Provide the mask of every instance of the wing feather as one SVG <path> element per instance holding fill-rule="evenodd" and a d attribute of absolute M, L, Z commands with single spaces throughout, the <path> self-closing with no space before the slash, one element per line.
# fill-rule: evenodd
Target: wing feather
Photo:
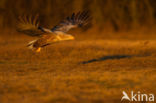
<path fill-rule="evenodd" d="M 80 27 L 84 25 L 88 24 L 89 20 L 90 20 L 90 16 L 88 11 L 83 11 L 85 12 L 79 12 L 75 14 L 74 12 L 71 16 L 72 17 L 67 17 L 65 20 L 61 21 L 58 25 L 54 26 L 51 30 L 54 32 L 66 32 L 73 28 Z"/>
<path fill-rule="evenodd" d="M 38 36 L 43 34 L 44 32 L 42 29 L 44 28 L 39 27 L 38 16 L 39 15 L 35 16 L 34 18 L 31 16 L 27 17 L 29 16 L 25 16 L 21 17 L 21 15 L 18 20 L 17 27 L 17 31 L 22 32 L 28 35 L 33 36 Z"/>

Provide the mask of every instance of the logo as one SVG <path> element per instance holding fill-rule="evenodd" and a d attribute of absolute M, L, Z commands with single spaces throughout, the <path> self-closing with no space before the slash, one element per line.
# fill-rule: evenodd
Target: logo
<path fill-rule="evenodd" d="M 142 93 L 139 91 L 136 93 L 132 91 L 131 90 L 131 94 L 129 96 L 125 91 L 121 92 L 123 93 L 123 98 L 122 96 L 121 101 L 125 100 L 132 101 L 145 101 L 154 102 L 154 94 L 150 93 L 152 94 L 148 94 Z"/>

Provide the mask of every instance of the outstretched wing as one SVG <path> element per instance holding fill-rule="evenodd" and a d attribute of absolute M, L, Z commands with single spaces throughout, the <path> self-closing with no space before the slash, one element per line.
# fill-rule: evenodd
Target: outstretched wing
<path fill-rule="evenodd" d="M 88 11 L 84 12 L 79 12 L 75 14 L 74 12 L 71 17 L 67 17 L 66 19 L 62 21 L 57 25 L 52 28 L 52 31 L 55 32 L 66 32 L 70 30 L 71 28 L 80 27 L 84 25 L 88 24 L 89 20 L 91 19 Z"/>
<path fill-rule="evenodd" d="M 23 16 L 24 17 L 19 17 L 19 19 L 17 25 L 17 31 L 22 32 L 28 35 L 33 36 L 38 36 L 43 34 L 44 32 L 43 27 L 42 29 L 39 25 L 38 18 L 38 16 L 33 17 Z"/>

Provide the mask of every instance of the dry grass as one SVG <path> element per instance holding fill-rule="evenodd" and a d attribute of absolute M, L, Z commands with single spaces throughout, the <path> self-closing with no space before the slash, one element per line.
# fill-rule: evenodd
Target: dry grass
<path fill-rule="evenodd" d="M 73 41 L 69 41 L 61 43 L 57 43 L 43 49 L 41 53 L 36 54 L 29 50 L 25 47 L 26 43 L 31 39 L 27 37 L 12 37 L 12 36 L 8 39 L 0 38 L 0 99 L 1 103 L 53 103 L 57 102 L 62 103 L 69 103 L 69 102 L 73 103 L 77 102 L 78 103 L 82 102 L 86 103 L 90 102 L 99 103 L 107 102 L 108 103 L 115 103 L 120 102 L 122 95 L 122 91 L 124 90 L 128 92 L 132 90 L 136 91 L 140 91 L 143 93 L 152 93 L 156 94 L 156 82 L 155 84 L 156 76 L 156 41 L 154 38 L 146 40 L 127 40 L 123 39 L 119 40 L 107 39 L 103 40 L 103 38 L 94 39 L 80 39 Z"/>

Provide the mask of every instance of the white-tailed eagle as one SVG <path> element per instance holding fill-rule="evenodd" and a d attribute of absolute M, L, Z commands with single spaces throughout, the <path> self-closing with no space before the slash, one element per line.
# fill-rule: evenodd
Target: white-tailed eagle
<path fill-rule="evenodd" d="M 27 46 L 31 49 L 37 52 L 40 52 L 41 48 L 42 48 L 53 43 L 60 41 L 68 40 L 72 40 L 75 38 L 71 35 L 66 33 L 68 31 L 73 28 L 80 27 L 89 23 L 90 19 L 91 19 L 88 11 L 85 12 L 79 12 L 75 14 L 74 12 L 72 15 L 73 16 L 68 17 L 62 21 L 57 25 L 52 28 L 53 29 L 48 29 L 44 28 L 39 25 L 38 16 L 32 17 L 23 16 L 25 17 L 19 17 L 19 19 L 17 25 L 17 31 L 22 32 L 30 36 L 36 36 L 39 38 L 30 42 L 29 42 Z"/>

